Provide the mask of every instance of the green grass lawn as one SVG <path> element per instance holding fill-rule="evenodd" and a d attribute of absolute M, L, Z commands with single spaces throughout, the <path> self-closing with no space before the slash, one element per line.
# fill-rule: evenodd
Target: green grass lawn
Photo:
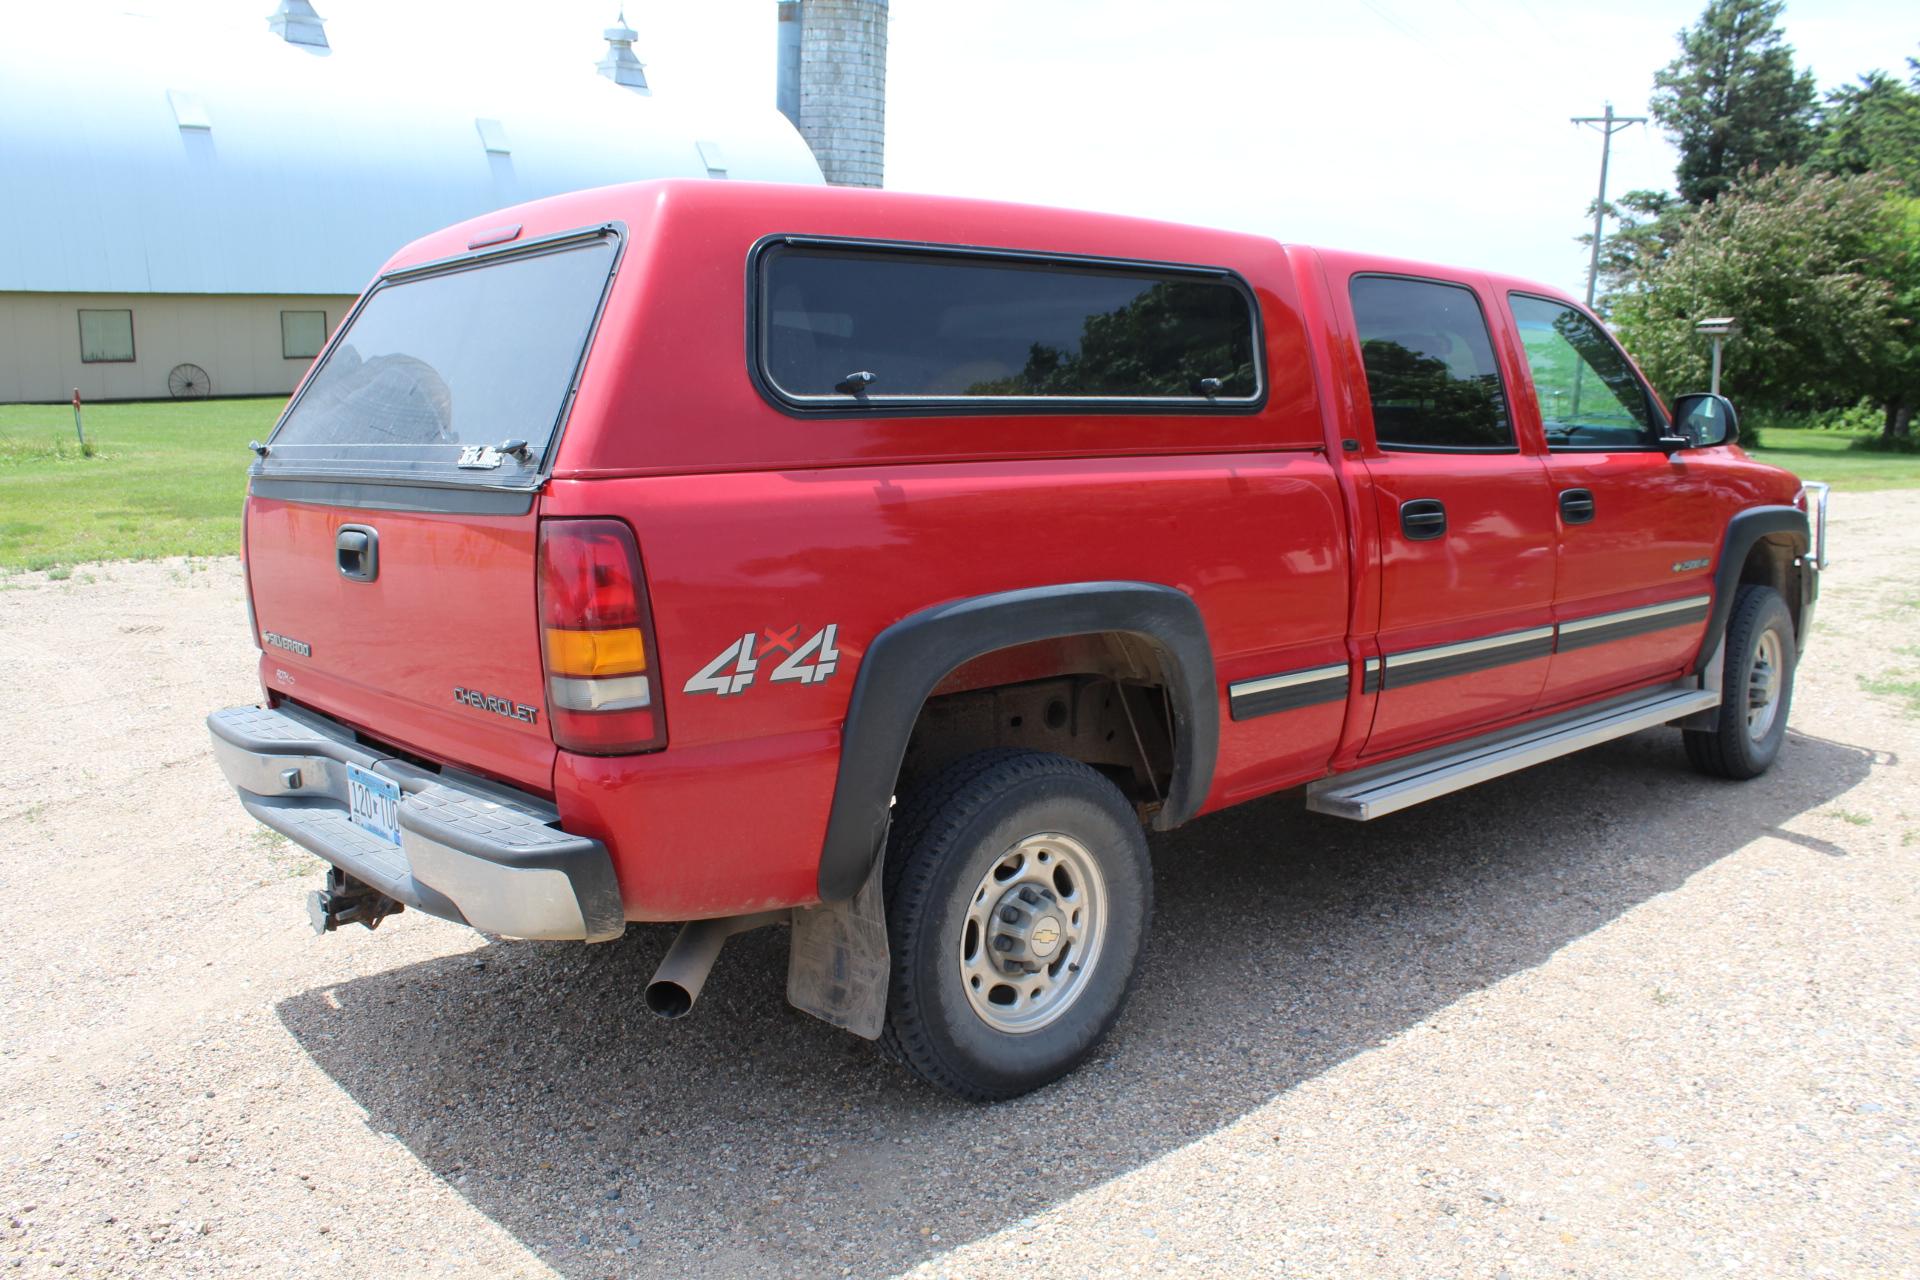
<path fill-rule="evenodd" d="M 97 405 L 84 411 L 93 457 L 82 456 L 74 439 L 70 407 L 0 404 L 0 570 L 46 569 L 92 561 L 238 553 L 250 440 L 265 438 L 284 403 L 279 398 Z M 1850 435 L 1838 432 L 1769 427 L 1756 457 L 1848 491 L 1920 487 L 1920 455 L 1849 453 Z"/>
<path fill-rule="evenodd" d="M 1920 454 L 1875 453 L 1848 451 L 1855 436 L 1844 432 L 1767 426 L 1764 431 L 1765 447 L 1749 450 L 1756 459 L 1794 471 L 1803 479 L 1830 482 L 1836 492 L 1920 487 Z"/>
<path fill-rule="evenodd" d="M 237 555 L 251 439 L 265 439 L 285 400 L 280 398 L 107 404 L 86 407 L 83 420 L 96 456 L 81 456 L 69 405 L 0 405 L 0 570 L 43 569 L 83 562 L 179 555 Z"/>

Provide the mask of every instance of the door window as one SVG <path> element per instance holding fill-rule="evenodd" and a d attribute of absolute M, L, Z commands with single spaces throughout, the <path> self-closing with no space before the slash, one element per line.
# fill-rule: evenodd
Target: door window
<path fill-rule="evenodd" d="M 1625 357 L 1591 318 L 1564 303 L 1517 293 L 1508 297 L 1531 371 L 1547 442 L 1552 451 L 1658 448 L 1656 420 L 1650 396 Z"/>
<path fill-rule="evenodd" d="M 1372 410 L 1376 439 L 1382 448 L 1435 451 L 1508 452 L 1515 450 L 1513 431 L 1485 317 L 1472 290 L 1459 285 L 1397 277 L 1360 276 L 1352 282 L 1351 295 Z"/>

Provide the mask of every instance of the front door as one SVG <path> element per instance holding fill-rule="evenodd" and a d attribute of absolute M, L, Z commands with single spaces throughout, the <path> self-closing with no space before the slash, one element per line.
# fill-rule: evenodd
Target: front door
<path fill-rule="evenodd" d="M 1554 507 L 1542 457 L 1522 451 L 1479 294 L 1460 282 L 1361 273 L 1349 282 L 1353 325 L 1365 371 L 1373 440 L 1360 442 L 1377 509 L 1381 596 L 1375 658 L 1368 662 L 1367 683 L 1380 690 L 1365 755 L 1397 751 L 1526 714 L 1536 703 L 1546 675 L 1553 640 Z"/>
<path fill-rule="evenodd" d="M 1555 614 L 1560 634 L 1542 700 L 1543 706 L 1562 704 L 1679 674 L 1694 658 L 1710 611 L 1711 573 L 1726 515 L 1712 493 L 1706 459 L 1681 451 L 1669 455 L 1658 442 L 1665 429 L 1664 413 L 1623 354 L 1593 319 L 1567 303 L 1517 292 L 1507 298 L 1526 358 L 1532 390 L 1521 412 L 1538 412 L 1548 449 L 1547 468 L 1559 511 Z"/>

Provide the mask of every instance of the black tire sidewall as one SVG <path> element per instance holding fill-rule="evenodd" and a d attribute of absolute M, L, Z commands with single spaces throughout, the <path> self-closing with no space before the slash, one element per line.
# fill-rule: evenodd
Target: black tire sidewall
<path fill-rule="evenodd" d="M 1113 784 L 1081 765 L 1072 772 L 1054 772 L 1024 779 L 989 800 L 937 847 L 908 851 L 910 856 L 938 858 L 929 891 L 921 899 L 921 919 L 898 921 L 907 953 L 897 957 L 902 979 L 915 984 L 927 1043 L 946 1069 L 978 1096 L 1001 1097 L 1023 1092 L 1063 1075 L 1087 1055 L 1117 1019 L 1133 982 L 1151 911 L 1150 867 L 1140 826 Z M 1068 835 L 1083 845 L 1096 862 L 1104 880 L 1106 931 L 1094 968 L 1071 1006 L 1045 1027 L 1016 1035 L 993 1028 L 976 1013 L 961 982 L 958 959 L 966 912 L 979 883 L 1006 852 L 1025 839 L 1045 833 Z"/>
<path fill-rule="evenodd" d="M 1797 649 L 1791 615 L 1779 594 L 1770 588 L 1751 586 L 1742 589 L 1736 600 L 1729 641 L 1724 680 L 1720 734 L 1722 746 L 1740 773 L 1753 777 L 1769 768 L 1784 744 L 1797 666 Z M 1777 633 L 1781 647 L 1780 692 L 1773 722 L 1765 736 L 1756 741 L 1748 734 L 1746 693 L 1761 636 L 1770 630 Z"/>

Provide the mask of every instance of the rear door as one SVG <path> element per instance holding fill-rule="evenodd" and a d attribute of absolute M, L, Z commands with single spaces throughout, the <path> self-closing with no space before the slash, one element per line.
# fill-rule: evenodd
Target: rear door
<path fill-rule="evenodd" d="M 1522 450 L 1479 292 L 1463 281 L 1359 273 L 1351 278 L 1348 297 L 1363 366 L 1374 439 L 1361 442 L 1379 519 L 1381 598 L 1376 657 L 1368 662 L 1367 683 L 1380 690 L 1365 754 L 1399 750 L 1527 713 L 1537 701 L 1551 654 L 1554 528 L 1552 500 L 1542 458 Z"/>
<path fill-rule="evenodd" d="M 402 748 L 542 790 L 549 788 L 554 749 L 547 724 L 536 606 L 536 497 L 604 298 L 618 245 L 613 236 L 592 232 L 380 280 L 340 332 L 286 412 L 251 478 L 246 524 L 248 574 L 263 653 L 262 680 L 272 695 L 309 705 Z"/>
<path fill-rule="evenodd" d="M 1712 565 L 1726 517 L 1713 493 L 1708 467 L 1684 451 L 1668 454 L 1659 444 L 1665 415 L 1624 354 L 1590 316 L 1564 301 L 1514 291 L 1507 300 L 1526 363 L 1522 415 L 1538 413 L 1548 450 L 1547 466 L 1556 501 L 1558 522 L 1556 606 L 1559 636 L 1542 701 L 1549 705 L 1569 702 L 1677 674 L 1696 654 L 1709 613 Z"/>

